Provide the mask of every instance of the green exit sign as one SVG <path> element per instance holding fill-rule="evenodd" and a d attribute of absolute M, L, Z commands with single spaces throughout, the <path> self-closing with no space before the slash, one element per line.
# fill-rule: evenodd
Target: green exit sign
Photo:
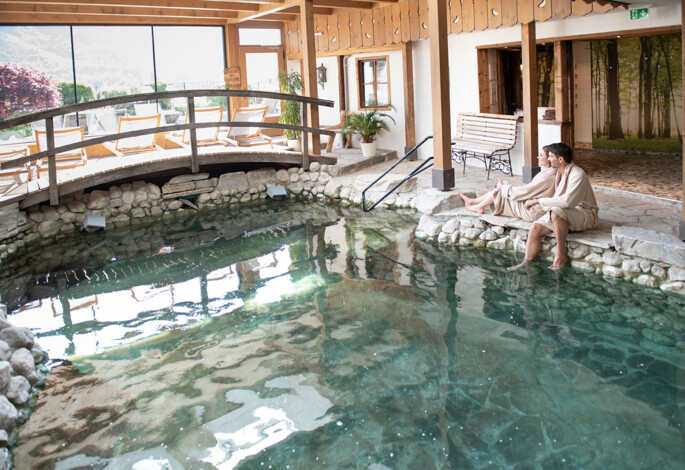
<path fill-rule="evenodd" d="M 649 18 L 649 15 L 648 8 L 637 8 L 639 9 L 634 9 L 630 10 L 630 19 L 632 20 L 645 19 Z"/>

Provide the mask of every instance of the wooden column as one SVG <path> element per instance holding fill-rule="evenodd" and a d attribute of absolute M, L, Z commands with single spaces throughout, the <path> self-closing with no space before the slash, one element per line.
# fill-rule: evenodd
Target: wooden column
<path fill-rule="evenodd" d="M 403 62 L 404 88 L 405 125 L 405 153 L 416 145 L 415 117 L 414 102 L 413 58 L 412 45 L 413 43 L 410 41 L 403 44 L 402 52 Z M 411 159 L 416 159 L 416 153 L 410 158 Z"/>
<path fill-rule="evenodd" d="M 301 0 L 300 8 L 303 68 L 304 95 L 313 98 L 317 98 L 316 61 L 316 48 L 313 7 L 313 0 Z M 319 128 L 319 111 L 317 106 L 310 106 L 307 125 L 313 128 Z M 310 134 L 310 153 L 317 155 L 321 155 L 321 147 L 319 135 L 314 134 Z M 309 106 L 306 103 L 302 106 Z"/>
<path fill-rule="evenodd" d="M 225 47 L 226 51 L 227 67 L 240 67 L 240 63 L 239 42 L 237 25 L 233 24 L 227 24 L 225 28 L 225 37 L 226 43 Z M 231 110 L 247 105 L 247 99 L 245 98 L 233 97 L 229 99 L 229 110 L 227 110 L 227 116 L 230 121 L 231 118 Z M 238 89 L 247 89 L 246 78 L 246 70 L 240 70 L 241 84 L 237 87 L 231 87 Z"/>
<path fill-rule="evenodd" d="M 538 106 L 537 93 L 537 71 L 536 48 L 536 38 L 535 21 L 521 25 L 521 37 L 523 77 L 524 137 L 524 157 L 522 173 L 524 183 L 530 182 L 541 169 L 537 166 L 538 138 L 538 127 L 537 110 Z"/>
<path fill-rule="evenodd" d="M 339 107 L 341 112 L 347 110 L 346 103 L 346 84 L 345 77 L 346 79 L 345 62 L 345 56 L 340 55 L 337 57 L 339 84 Z M 333 139 L 333 137 L 329 137 L 329 138 Z"/>
<path fill-rule="evenodd" d="M 555 91 L 555 119 L 561 123 L 561 140 L 573 147 L 573 142 L 571 120 L 571 115 L 572 109 L 571 105 L 570 84 L 570 77 L 569 60 L 571 43 L 567 41 L 555 41 L 554 46 Z"/>
<path fill-rule="evenodd" d="M 685 150 L 683 153 L 683 191 L 682 195 L 683 207 L 681 220 L 679 226 L 679 236 L 681 240 L 685 241 Z M 685 0 L 681 0 L 681 34 L 685 34 Z M 682 49 L 682 70 L 685 74 L 685 48 Z M 683 96 L 685 96 L 685 81 L 682 81 L 682 88 Z M 685 107 L 684 105 L 682 113 L 683 120 L 681 122 L 685 123 Z"/>
<path fill-rule="evenodd" d="M 433 140 L 434 150 L 434 166 L 432 170 L 432 183 L 433 187 L 444 191 L 453 188 L 455 184 L 455 175 L 451 160 L 451 144 L 450 111 L 447 26 L 444 19 L 447 15 L 447 2 L 440 0 L 428 0 L 430 39 L 430 65 L 432 96 Z"/>

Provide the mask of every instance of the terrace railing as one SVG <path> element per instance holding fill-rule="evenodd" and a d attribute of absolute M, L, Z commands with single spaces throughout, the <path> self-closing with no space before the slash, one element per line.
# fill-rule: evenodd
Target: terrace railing
<path fill-rule="evenodd" d="M 47 158 L 48 162 L 50 204 L 54 205 L 58 204 L 57 169 L 55 155 L 61 153 L 120 139 L 145 135 L 186 130 L 190 130 L 191 154 L 191 171 L 195 173 L 199 172 L 199 162 L 196 129 L 216 127 L 227 127 L 229 123 L 233 127 L 255 127 L 255 122 L 230 121 L 230 100 L 227 100 L 228 121 L 196 123 L 194 110 L 196 97 L 262 98 L 286 101 L 293 101 L 301 103 L 301 122 L 306 124 L 308 116 L 308 106 L 319 106 L 334 107 L 333 101 L 280 93 L 248 90 L 212 90 L 206 89 L 137 94 L 110 98 L 67 106 L 29 114 L 0 122 L 0 131 L 40 121 L 45 121 L 46 137 L 46 150 L 22 157 L 6 161 L 0 164 L 1 169 L 11 168 L 29 162 Z M 159 100 L 186 97 L 189 123 L 168 125 L 87 138 L 82 141 L 58 147 L 54 146 L 54 119 L 64 115 L 105 107 L 147 101 Z M 302 164 L 305 169 L 309 168 L 310 159 L 308 143 L 308 134 L 334 136 L 335 132 L 318 128 L 263 122 L 258 125 L 263 128 L 298 131 L 302 133 Z"/>

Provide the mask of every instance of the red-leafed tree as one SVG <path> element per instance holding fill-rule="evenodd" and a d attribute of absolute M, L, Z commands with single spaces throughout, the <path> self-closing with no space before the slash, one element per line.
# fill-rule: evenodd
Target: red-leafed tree
<path fill-rule="evenodd" d="M 14 64 L 0 64 L 0 120 L 8 119 L 13 116 L 60 106 L 61 102 L 61 95 L 54 79 L 50 75 L 40 72 L 29 66 L 24 67 Z"/>

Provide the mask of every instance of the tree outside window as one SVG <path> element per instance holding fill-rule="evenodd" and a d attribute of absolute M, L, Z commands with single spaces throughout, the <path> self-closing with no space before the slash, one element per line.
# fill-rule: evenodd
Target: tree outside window
<path fill-rule="evenodd" d="M 390 106 L 390 89 L 388 69 L 388 57 L 365 58 L 357 60 L 359 104 L 360 109 L 372 108 L 376 107 L 385 108 Z"/>

